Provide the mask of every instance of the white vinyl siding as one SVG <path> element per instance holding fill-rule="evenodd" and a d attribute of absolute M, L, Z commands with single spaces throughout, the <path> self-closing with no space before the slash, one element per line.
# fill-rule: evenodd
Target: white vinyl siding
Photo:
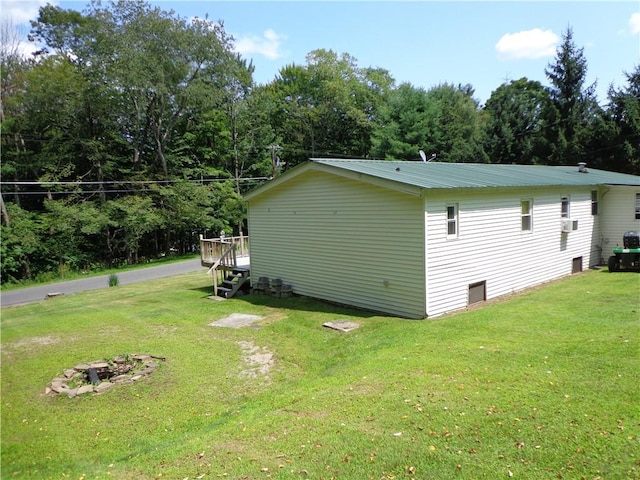
<path fill-rule="evenodd" d="M 405 317 L 420 318 L 425 317 L 423 230 L 422 201 L 420 197 L 399 192 L 323 172 L 309 171 L 249 201 L 249 232 L 251 240 L 251 275 L 254 282 L 260 277 L 279 278 L 286 284 L 292 284 L 294 293 Z"/>
<path fill-rule="evenodd" d="M 560 229 L 561 204 L 560 199 L 566 193 L 552 189 L 527 190 L 532 202 L 532 214 L 535 218 L 536 227 L 530 234 L 522 235 L 522 192 L 515 190 L 490 191 L 483 189 L 459 192 L 456 196 L 460 227 L 458 239 L 455 243 L 446 242 L 446 234 L 444 207 L 452 201 L 451 195 L 444 191 L 427 193 L 425 201 L 427 267 L 426 271 L 427 293 L 427 315 L 432 316 L 467 306 L 469 285 L 486 281 L 486 295 L 489 299 L 510 293 L 572 273 L 572 259 L 584 256 L 584 264 L 589 263 L 594 222 L 591 213 L 591 195 L 588 187 L 571 191 L 571 216 L 579 220 L 579 230 L 562 235 Z"/>
<path fill-rule="evenodd" d="M 636 200 L 640 193 L 640 187 L 607 185 L 459 188 L 427 188 L 353 172 L 344 172 L 311 164 L 289 175 L 277 178 L 268 187 L 248 196 L 248 218 L 251 243 L 251 275 L 254 282 L 261 277 L 278 278 L 293 287 L 294 293 L 409 318 L 432 317 L 466 307 L 471 300 L 491 299 L 550 281 L 605 261 L 627 230 L 640 230 L 640 219 L 635 219 Z M 578 230 L 561 233 L 562 216 L 577 221 Z M 593 214 L 594 188 L 597 188 L 597 215 Z M 530 221 L 524 218 L 528 216 L 525 201 L 529 202 Z"/>
<path fill-rule="evenodd" d="M 603 256 L 605 261 L 612 253 L 612 249 L 617 246 L 622 246 L 623 238 L 624 233 L 628 231 L 640 231 L 640 219 L 635 219 L 635 204 L 636 200 L 640 194 L 640 187 L 636 186 L 605 186 L 602 191 L 602 199 L 600 203 L 600 213 L 598 217 L 600 220 L 600 238 L 603 249 Z"/>

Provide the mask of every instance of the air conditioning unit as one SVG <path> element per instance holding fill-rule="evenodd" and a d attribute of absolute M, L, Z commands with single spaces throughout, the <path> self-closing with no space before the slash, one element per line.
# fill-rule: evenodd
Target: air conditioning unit
<path fill-rule="evenodd" d="M 578 230 L 578 220 L 572 219 L 565 218 L 561 219 L 561 232 L 566 233 L 567 233 Z"/>

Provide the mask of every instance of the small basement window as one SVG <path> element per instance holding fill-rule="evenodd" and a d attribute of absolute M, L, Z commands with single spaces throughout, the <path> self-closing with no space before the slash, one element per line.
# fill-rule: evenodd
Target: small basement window
<path fill-rule="evenodd" d="M 486 300 L 486 281 L 474 283 L 469 285 L 468 300 L 468 306 L 476 303 L 482 302 Z"/>
<path fill-rule="evenodd" d="M 572 274 L 578 273 L 582 272 L 582 262 L 583 258 L 581 257 L 577 257 L 572 259 Z"/>

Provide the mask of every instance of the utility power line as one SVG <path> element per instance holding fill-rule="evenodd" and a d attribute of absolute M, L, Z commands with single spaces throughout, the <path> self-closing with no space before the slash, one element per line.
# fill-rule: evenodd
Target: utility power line
<path fill-rule="evenodd" d="M 85 185 L 136 185 L 169 184 L 183 182 L 184 180 L 151 180 L 131 181 L 123 180 L 121 181 L 34 181 L 0 181 L 0 185 L 23 185 L 40 186 L 71 185 L 78 186 Z M 268 180 L 272 177 L 244 177 L 240 178 L 218 178 L 194 179 L 185 180 L 192 183 L 209 183 L 216 182 L 239 181 L 246 182 L 264 180 Z"/>
<path fill-rule="evenodd" d="M 21 186 L 40 187 L 45 188 L 55 186 L 93 186 L 94 189 L 88 190 L 27 190 L 1 191 L 2 195 L 87 195 L 121 193 L 156 193 L 150 190 L 130 188 L 136 185 L 163 185 L 179 183 L 184 180 L 150 180 L 146 181 L 106 181 L 102 182 L 92 181 L 58 181 L 52 182 L 30 181 L 1 181 L 0 186 L 10 186 L 17 187 Z M 191 183 L 202 184 L 220 182 L 234 182 L 251 183 L 261 181 L 270 180 L 272 177 L 244 177 L 239 179 L 229 178 L 214 178 L 194 180 L 186 180 Z M 100 189 L 96 190 L 95 185 L 129 186 L 129 188 L 116 188 Z"/>

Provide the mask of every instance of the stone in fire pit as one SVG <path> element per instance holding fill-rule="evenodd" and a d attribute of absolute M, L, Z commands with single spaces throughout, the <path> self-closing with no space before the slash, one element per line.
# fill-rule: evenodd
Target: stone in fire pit
<path fill-rule="evenodd" d="M 153 373 L 159 366 L 157 360 L 166 361 L 165 357 L 142 354 L 130 354 L 116 357 L 109 361 L 94 361 L 87 364 L 79 364 L 72 368 L 64 370 L 62 375 L 53 379 L 46 387 L 45 394 L 50 396 L 65 395 L 70 398 L 89 393 L 98 394 L 106 391 L 115 385 L 135 382 Z"/>

